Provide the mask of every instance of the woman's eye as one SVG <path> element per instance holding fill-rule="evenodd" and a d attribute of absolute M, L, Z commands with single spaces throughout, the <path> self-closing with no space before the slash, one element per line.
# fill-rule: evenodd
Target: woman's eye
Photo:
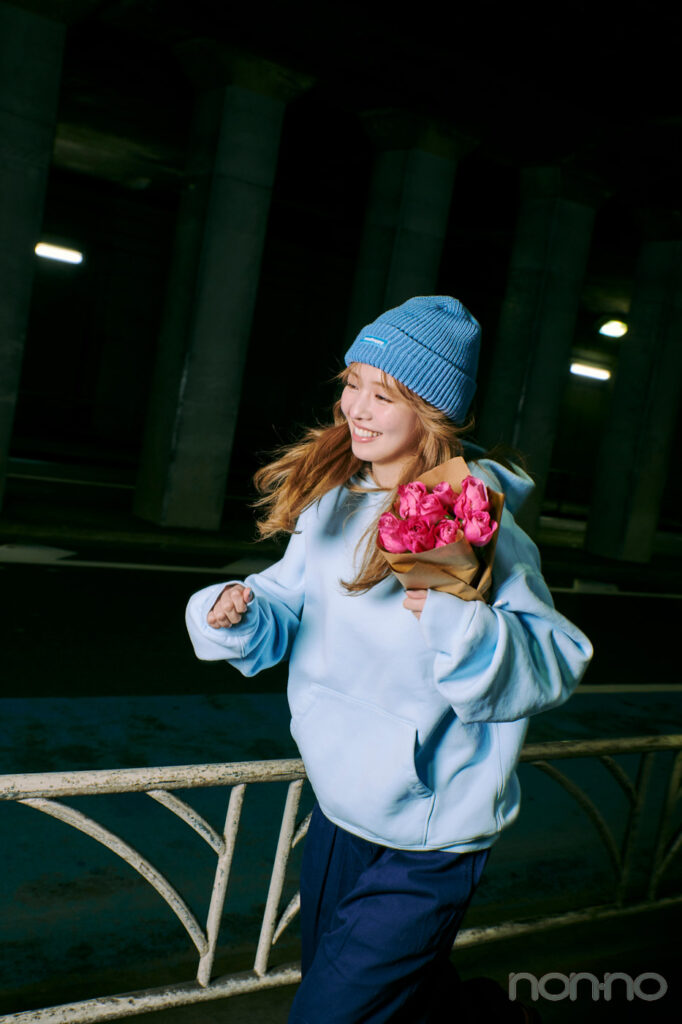
<path fill-rule="evenodd" d="M 389 402 L 391 401 L 387 396 L 381 395 L 380 394 L 376 397 L 382 401 Z"/>

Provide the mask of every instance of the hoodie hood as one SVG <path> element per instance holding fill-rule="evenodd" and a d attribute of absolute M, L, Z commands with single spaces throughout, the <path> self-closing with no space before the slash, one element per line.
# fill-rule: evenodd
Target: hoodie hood
<path fill-rule="evenodd" d="M 534 481 L 522 468 L 514 464 L 512 469 L 508 469 L 494 460 L 483 457 L 486 452 L 483 448 L 471 442 L 464 442 L 464 451 L 463 455 L 473 472 L 480 474 L 485 483 L 493 489 L 503 493 L 505 497 L 505 505 L 514 516 L 525 502 L 535 486 Z"/>

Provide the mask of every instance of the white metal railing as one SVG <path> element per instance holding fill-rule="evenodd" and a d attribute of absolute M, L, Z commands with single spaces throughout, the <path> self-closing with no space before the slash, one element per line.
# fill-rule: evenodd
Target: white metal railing
<path fill-rule="evenodd" d="M 15 801 L 63 821 L 104 845 L 146 879 L 173 910 L 199 953 L 196 981 L 2 1015 L 0 1024 L 87 1024 L 299 982 L 301 969 L 297 963 L 268 969 L 272 948 L 299 910 L 299 893 L 279 912 L 289 854 L 307 832 L 309 815 L 297 826 L 296 821 L 305 774 L 302 761 L 289 759 L 152 768 L 45 773 L 0 776 L 0 800 Z M 526 745 L 520 759 L 550 776 L 577 802 L 595 828 L 609 856 L 617 883 L 616 901 L 547 917 L 461 930 L 455 945 L 459 947 L 561 925 L 638 912 L 660 906 L 682 902 L 682 895 L 656 899 L 661 879 L 682 846 L 682 828 L 673 833 L 672 819 L 681 794 L 682 768 L 682 735 L 607 740 L 563 741 Z M 289 782 L 253 969 L 212 979 L 213 966 L 246 787 L 253 783 Z M 216 855 L 216 867 L 205 928 L 201 925 L 181 895 L 156 867 L 119 836 L 58 798 L 132 792 L 145 793 L 197 832 Z M 624 838 L 620 847 L 591 797 L 551 762 L 584 757 L 597 758 L 623 790 L 629 805 Z M 632 889 L 632 870 L 653 768 L 653 757 L 674 751 L 645 894 Z M 222 835 L 191 806 L 172 791 L 221 786 L 230 788 Z M 635 783 L 613 757 L 624 753 L 641 755 Z"/>

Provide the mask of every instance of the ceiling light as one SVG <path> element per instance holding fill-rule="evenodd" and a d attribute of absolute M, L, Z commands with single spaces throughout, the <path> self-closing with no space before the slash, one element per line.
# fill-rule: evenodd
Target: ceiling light
<path fill-rule="evenodd" d="M 577 362 L 572 362 L 570 368 L 571 373 L 599 380 L 606 380 L 610 378 L 611 374 L 609 370 L 595 365 Z"/>
<path fill-rule="evenodd" d="M 35 245 L 35 253 L 40 257 L 68 263 L 73 264 L 80 264 L 83 260 L 83 253 L 77 250 L 67 248 L 42 242 Z"/>
<path fill-rule="evenodd" d="M 621 337 L 626 334 L 628 330 L 628 326 L 624 321 L 616 319 L 607 319 L 599 328 L 599 333 L 606 336 L 616 338 Z"/>

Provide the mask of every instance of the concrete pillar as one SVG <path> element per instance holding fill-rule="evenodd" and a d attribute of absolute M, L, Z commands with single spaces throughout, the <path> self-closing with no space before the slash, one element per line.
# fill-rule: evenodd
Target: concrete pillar
<path fill-rule="evenodd" d="M 466 139 L 448 125 L 400 111 L 372 111 L 362 115 L 365 128 L 377 149 L 373 168 L 362 235 L 348 317 L 348 339 L 352 339 L 360 328 L 386 309 L 396 306 L 413 295 L 433 294 L 436 289 L 442 250 L 447 227 L 458 159 L 472 148 L 473 140 Z"/>
<path fill-rule="evenodd" d="M 8 4 L 0 3 L 0 505 L 3 495 L 29 309 L 35 260 L 34 247 L 40 236 L 47 176 L 52 152 L 65 30 L 64 25 Z"/>
<path fill-rule="evenodd" d="M 558 168 L 533 168 L 523 171 L 520 212 L 491 370 L 477 431 L 486 446 L 501 442 L 514 445 L 527 457 L 529 469 L 537 487 L 519 517 L 525 528 L 534 534 L 547 481 L 561 398 L 569 371 L 570 353 L 598 198 L 595 187 L 568 176 Z"/>
<path fill-rule="evenodd" d="M 628 332 L 621 341 L 609 420 L 601 442 L 586 539 L 587 550 L 602 556 L 636 562 L 647 562 L 651 557 L 667 473 L 678 473 L 678 467 L 671 465 L 672 446 L 682 383 L 682 234 L 675 239 L 643 241 L 635 277 Z"/>
<path fill-rule="evenodd" d="M 278 152 L 282 120 L 287 100 L 309 83 L 268 62 L 226 54 L 206 44 L 184 48 L 182 55 L 200 89 L 197 97 L 185 187 L 180 206 L 163 323 L 161 330 L 134 505 L 135 514 L 163 525 L 216 529 L 220 524 L 241 389 L 242 374 L 248 346 Z M 223 85 L 202 77 L 203 69 L 210 69 L 223 76 Z"/>

